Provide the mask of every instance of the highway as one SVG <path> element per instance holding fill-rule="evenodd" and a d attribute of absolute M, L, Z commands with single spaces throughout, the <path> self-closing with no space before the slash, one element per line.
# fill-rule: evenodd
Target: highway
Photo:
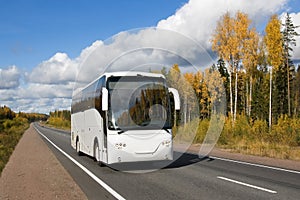
<path fill-rule="evenodd" d="M 61 163 L 77 183 L 89 199 L 194 199 L 295 199 L 299 199 L 300 195 L 300 172 L 296 171 L 264 167 L 237 162 L 234 162 L 213 157 L 208 157 L 200 159 L 197 155 L 186 153 L 181 156 L 178 160 L 169 166 L 162 169 L 147 173 L 131 173 L 119 171 L 109 167 L 101 167 L 91 158 L 87 156 L 78 156 L 70 144 L 70 134 L 65 132 L 42 127 L 35 123 L 35 128 L 52 151 Z"/>

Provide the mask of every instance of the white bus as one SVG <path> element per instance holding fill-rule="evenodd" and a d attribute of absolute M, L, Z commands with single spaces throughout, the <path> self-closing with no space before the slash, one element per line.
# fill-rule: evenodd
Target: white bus
<path fill-rule="evenodd" d="M 180 109 L 180 102 L 177 90 L 172 88 L 167 88 L 165 77 L 159 74 L 140 72 L 114 72 L 112 73 L 105 73 L 82 89 L 74 93 L 72 100 L 71 119 L 71 144 L 78 154 L 83 153 L 93 157 L 102 164 L 109 164 L 125 162 L 168 160 L 173 160 L 172 125 L 174 111 Z"/>

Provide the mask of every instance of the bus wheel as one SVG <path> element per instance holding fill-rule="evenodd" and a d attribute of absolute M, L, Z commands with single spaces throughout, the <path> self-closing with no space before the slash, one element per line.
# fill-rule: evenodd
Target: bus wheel
<path fill-rule="evenodd" d="M 82 154 L 80 150 L 80 144 L 78 139 L 76 142 L 76 151 L 79 156 L 83 155 Z"/>
<path fill-rule="evenodd" d="M 99 160 L 99 147 L 98 142 L 95 142 L 94 147 L 94 159 L 97 163 Z"/>

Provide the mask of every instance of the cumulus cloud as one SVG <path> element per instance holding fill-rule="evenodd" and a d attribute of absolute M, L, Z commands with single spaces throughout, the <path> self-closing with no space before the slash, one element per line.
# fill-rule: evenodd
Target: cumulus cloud
<path fill-rule="evenodd" d="M 293 47 L 294 51 L 293 54 L 292 59 L 297 60 L 299 63 L 300 61 L 300 36 L 296 37 L 295 36 L 296 42 L 296 47 Z M 290 15 L 294 25 L 297 26 L 299 26 L 296 30 L 297 33 L 300 34 L 300 12 L 296 13 L 290 13 Z"/>
<path fill-rule="evenodd" d="M 74 81 L 74 77 L 75 77 L 77 68 L 75 62 L 70 59 L 66 53 L 56 53 L 55 55 L 48 60 L 41 63 L 36 67 L 33 70 L 28 76 L 27 78 L 29 82 L 37 83 L 54 84 L 60 84 L 65 83 L 70 81 Z"/>
<path fill-rule="evenodd" d="M 55 109 L 61 108 L 70 108 L 72 92 L 72 90 L 95 79 L 104 71 L 140 70 L 141 71 L 164 67 L 169 67 L 176 62 L 185 70 L 193 70 L 192 65 L 199 67 L 206 67 L 211 64 L 212 60 L 209 53 L 211 48 L 210 39 L 212 33 L 215 28 L 217 22 L 224 13 L 228 11 L 234 13 L 239 10 L 248 14 L 255 25 L 259 25 L 267 20 L 270 15 L 285 8 L 288 0 L 267 0 L 263 1 L 259 0 L 246 1 L 226 0 L 208 0 L 204 1 L 194 0 L 190 0 L 189 2 L 177 10 L 175 14 L 165 19 L 158 22 L 156 28 L 143 29 L 126 32 L 122 32 L 104 41 L 98 40 L 88 47 L 82 50 L 79 56 L 74 59 L 70 59 L 66 53 L 57 53 L 47 60 L 42 62 L 26 75 L 27 85 L 20 87 L 14 91 L 0 91 L 1 98 L 3 102 L 10 102 L 16 110 L 23 110 L 33 112 L 48 112 Z M 3 70 L 1 72 L 0 89 L 16 87 L 19 85 L 19 76 L 17 68 L 11 67 L 5 71 L 11 71 L 12 76 L 6 76 L 5 82 L 2 78 Z M 291 14 L 296 25 L 300 23 L 299 13 Z M 295 49 L 294 57 L 300 57 L 300 49 Z M 16 73 L 12 73 L 15 69 Z"/>
<path fill-rule="evenodd" d="M 66 98 L 41 98 L 37 99 L 19 99 L 12 101 L 1 101 L 1 104 L 6 105 L 7 105 L 13 110 L 16 112 L 23 111 L 21 112 L 36 113 L 42 113 L 49 114 L 50 111 L 59 110 L 57 109 L 64 110 L 70 110 L 71 100 L 72 99 Z"/>
<path fill-rule="evenodd" d="M 241 11 L 248 14 L 251 19 L 252 19 L 254 24 L 258 24 L 271 14 L 272 14 L 283 8 L 286 4 L 288 0 L 279 0 L 275 1 L 271 0 L 267 0 L 263 1 L 259 0 L 244 1 L 228 0 L 209 0 L 203 1 L 195 0 L 191 0 L 186 4 L 173 15 L 164 20 L 160 21 L 157 26 L 159 28 L 163 28 L 178 31 L 191 37 L 197 40 L 205 48 L 209 48 L 211 45 L 209 40 L 218 20 L 219 20 L 221 16 L 227 12 L 234 13 L 238 11 Z"/>
<path fill-rule="evenodd" d="M 159 65 L 160 70 L 164 66 L 171 66 L 175 63 L 179 63 L 183 67 L 194 65 L 195 66 L 207 66 L 212 60 L 209 54 L 193 40 L 177 32 L 162 29 L 152 28 L 147 28 L 126 32 L 122 32 L 105 41 L 101 42 L 85 59 L 79 59 L 84 61 L 80 63 L 79 71 L 77 81 L 86 83 L 91 81 L 98 77 L 104 71 L 108 72 L 119 71 L 128 71 L 132 70 L 143 71 L 149 71 L 150 68 L 153 69 Z"/>
<path fill-rule="evenodd" d="M 15 88 L 19 86 L 19 82 L 21 75 L 21 73 L 19 69 L 15 66 L 11 66 L 6 69 L 0 69 L 0 90 L 3 89 L 11 89 Z"/>

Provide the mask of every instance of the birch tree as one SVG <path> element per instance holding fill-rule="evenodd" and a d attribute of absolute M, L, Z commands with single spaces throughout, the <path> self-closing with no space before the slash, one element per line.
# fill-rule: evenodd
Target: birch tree
<path fill-rule="evenodd" d="M 283 61 L 283 43 L 282 36 L 280 31 L 281 25 L 280 20 L 279 20 L 277 15 L 272 15 L 266 27 L 265 31 L 265 35 L 264 39 L 266 47 L 267 53 L 267 61 L 270 67 L 270 81 L 269 86 L 270 84 L 269 93 L 269 126 L 271 129 L 272 123 L 272 75 L 274 69 L 274 71 L 278 70 Z"/>
<path fill-rule="evenodd" d="M 243 53 L 243 60 L 242 60 L 244 68 L 245 68 L 247 76 L 249 77 L 249 95 L 247 91 L 247 112 L 248 116 L 251 116 L 252 97 L 253 85 L 253 77 L 255 73 L 257 65 L 258 65 L 259 49 L 259 36 L 255 29 L 254 28 L 249 31 L 248 39 L 247 39 L 244 44 L 244 48 L 242 49 Z"/>
<path fill-rule="evenodd" d="M 212 49 L 218 53 L 219 57 L 227 63 L 228 67 L 229 76 L 230 98 L 230 112 L 234 122 L 236 119 L 237 109 L 237 105 L 238 87 L 237 87 L 239 64 L 242 58 L 243 54 L 243 50 L 245 47 L 245 42 L 249 37 L 249 27 L 251 22 L 246 14 L 238 11 L 235 16 L 236 17 L 231 17 L 228 12 L 218 21 L 217 26 L 211 40 L 212 44 Z M 233 111 L 232 74 L 233 72 L 235 75 L 235 92 L 234 111 Z"/>
<path fill-rule="evenodd" d="M 238 47 L 234 31 L 234 20 L 230 15 L 228 11 L 227 13 L 223 15 L 221 19 L 218 21 L 217 26 L 211 40 L 212 44 L 212 50 L 217 52 L 220 58 L 224 60 L 225 61 L 227 66 L 227 70 L 229 74 L 230 104 L 230 110 L 231 118 L 233 115 L 233 104 L 232 83 L 232 74 L 234 67 L 237 62 Z"/>

